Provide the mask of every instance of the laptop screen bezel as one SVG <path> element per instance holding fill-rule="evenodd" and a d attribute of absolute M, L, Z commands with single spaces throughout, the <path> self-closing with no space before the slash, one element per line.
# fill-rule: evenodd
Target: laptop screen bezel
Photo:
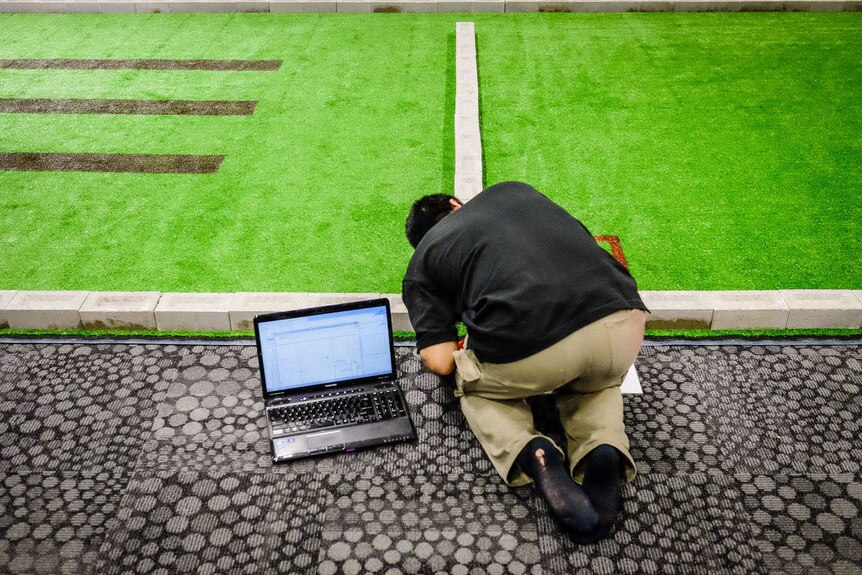
<path fill-rule="evenodd" d="M 330 305 L 258 315 L 254 319 L 254 327 L 258 356 L 261 385 L 263 397 L 267 399 L 322 391 L 342 387 L 358 385 L 373 382 L 394 380 L 396 371 L 390 302 L 385 298 Z M 387 319 L 387 334 L 389 346 L 391 372 L 373 376 L 367 376 L 336 382 L 309 385 L 289 388 L 272 392 L 267 391 L 265 368 L 262 353 L 262 349 L 259 324 L 299 317 L 305 317 L 330 313 L 371 308 L 385 306 Z"/>

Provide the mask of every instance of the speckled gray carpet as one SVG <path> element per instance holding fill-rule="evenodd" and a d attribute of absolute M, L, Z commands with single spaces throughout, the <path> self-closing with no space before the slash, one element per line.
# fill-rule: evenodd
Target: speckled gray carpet
<path fill-rule="evenodd" d="M 23 344 L 0 345 L 0 573 L 450 573 L 454 574 L 689 573 L 862 573 L 862 397 L 862 350 L 858 347 L 645 347 L 637 364 L 645 394 L 625 397 L 626 421 L 640 476 L 624 490 L 624 511 L 612 537 L 593 545 L 577 545 L 555 526 L 530 488 L 510 489 L 496 476 L 462 418 L 451 391 L 421 369 L 411 347 L 397 348 L 401 379 L 419 435 L 419 441 L 272 467 L 269 458 L 254 346 Z M 548 402 L 533 403 L 541 421 L 551 421 Z"/>

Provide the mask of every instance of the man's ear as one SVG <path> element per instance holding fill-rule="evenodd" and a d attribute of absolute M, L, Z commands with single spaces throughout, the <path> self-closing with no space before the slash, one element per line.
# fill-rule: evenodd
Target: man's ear
<path fill-rule="evenodd" d="M 449 203 L 452 207 L 453 212 L 454 211 L 459 209 L 463 206 L 458 201 L 453 198 L 449 198 Z"/>

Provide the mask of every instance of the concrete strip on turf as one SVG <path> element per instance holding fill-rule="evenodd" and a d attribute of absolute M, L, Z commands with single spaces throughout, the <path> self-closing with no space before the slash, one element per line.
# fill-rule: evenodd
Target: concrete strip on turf
<path fill-rule="evenodd" d="M 273 0 L 269 1 L 249 0 L 0 0 L 0 12 L 55 13 L 205 13 L 228 12 L 282 13 L 383 12 L 649 12 L 729 12 L 752 11 L 776 12 L 793 11 L 839 12 L 846 11 L 862 11 L 862 0 L 581 0 L 542 1 L 536 0 L 393 0 L 388 2 L 384 0 Z"/>
<path fill-rule="evenodd" d="M 230 293 L 163 293 L 155 310 L 155 317 L 158 331 L 231 331 L 230 312 L 236 294 Z"/>
<path fill-rule="evenodd" d="M 810 12 L 827 12 L 858 11 L 862 3 L 855 0 L 846 1 L 834 0 L 717 0 L 713 1 L 705 0 L 674 0 L 672 9 L 676 12 Z"/>
<path fill-rule="evenodd" d="M 772 11 L 789 11 L 806 10 L 810 2 L 797 0 L 717 0 L 713 1 L 697 0 L 673 0 L 673 12 L 709 12 Z"/>
<path fill-rule="evenodd" d="M 85 330 L 153 330 L 157 328 L 155 318 L 155 309 L 161 296 L 160 292 L 153 291 L 147 292 L 90 292 L 79 310 L 81 324 Z"/>
<path fill-rule="evenodd" d="M 337 12 L 344 13 L 437 13 L 437 2 L 434 0 L 394 0 L 390 1 L 382 0 L 337 0 Z"/>
<path fill-rule="evenodd" d="M 389 300 L 392 319 L 392 327 L 393 331 L 411 332 L 414 331 L 406 306 L 403 302 L 401 295 L 397 294 L 385 294 L 382 296 Z"/>
<path fill-rule="evenodd" d="M 254 331 L 254 317 L 261 314 L 295 310 L 308 307 L 308 293 L 281 292 L 241 292 L 235 294 L 229 311 L 231 331 Z"/>
<path fill-rule="evenodd" d="M 236 0 L 236 12 L 241 13 L 266 13 L 270 12 L 270 3 L 266 1 L 252 0 Z"/>
<path fill-rule="evenodd" d="M 550 1 L 528 0 L 513 0 L 505 2 L 505 11 L 512 13 L 544 12 L 547 13 L 566 13 L 575 11 L 572 1 Z"/>
<path fill-rule="evenodd" d="M 6 306 L 5 311 L 9 327 L 13 329 L 82 329 L 79 310 L 90 292 L 84 291 L 18 291 Z"/>
<path fill-rule="evenodd" d="M 779 291 L 708 291 L 702 292 L 711 302 L 713 310 L 713 318 L 711 329 L 716 330 L 751 329 L 785 329 L 789 313 L 789 307 Z"/>
<path fill-rule="evenodd" d="M 335 13 L 337 10 L 337 2 L 330 0 L 271 0 L 269 3 L 270 12 L 275 13 Z"/>
<path fill-rule="evenodd" d="M 135 2 L 129 0 L 99 1 L 63 0 L 9 0 L 0 2 L 0 13 L 103 13 L 107 14 L 116 13 L 135 13 Z"/>
<path fill-rule="evenodd" d="M 0 98 L 0 113 L 57 114 L 123 114 L 146 115 L 253 115 L 257 101 L 216 101 L 194 100 L 145 100 L 31 98 Z"/>
<path fill-rule="evenodd" d="M 442 1 L 438 2 L 438 12 L 445 13 L 500 13 L 505 12 L 505 2 L 501 0 L 456 0 L 454 1 Z"/>
<path fill-rule="evenodd" d="M 713 311 L 712 302 L 702 292 L 690 291 L 643 291 L 639 293 L 650 312 L 647 318 L 647 329 L 710 329 L 713 318 Z"/>
<path fill-rule="evenodd" d="M 314 293 L 292 292 L 241 292 L 235 294 L 230 309 L 230 322 L 232 331 L 252 331 L 254 317 L 266 313 L 273 313 L 313 307 L 317 307 L 380 298 L 382 294 L 374 293 Z"/>
<path fill-rule="evenodd" d="M 414 331 L 400 294 L 356 293 L 179 293 L 139 292 L 92 292 L 0 291 L 0 327 L 16 329 L 123 329 L 167 331 L 252 331 L 254 315 L 386 297 L 390 302 L 394 331 Z M 667 291 L 642 291 L 642 298 L 651 311 L 647 324 L 648 329 L 700 329 L 729 330 L 802 328 L 815 329 L 862 329 L 862 290 L 788 290 L 786 291 L 707 291 L 703 292 Z"/>
<path fill-rule="evenodd" d="M 234 0 L 151 0 L 136 3 L 136 12 L 141 13 L 233 13 L 245 11 L 269 12 L 268 4 L 262 2 L 258 3 L 248 3 L 241 9 L 238 2 Z"/>
<path fill-rule="evenodd" d="M 455 156 L 454 195 L 465 202 L 476 196 L 483 188 L 482 151 L 479 118 L 479 91 L 475 31 L 473 22 L 457 22 L 456 27 L 456 85 L 454 126 L 455 138 L 454 146 Z"/>
<path fill-rule="evenodd" d="M 380 293 L 307 293 L 307 307 L 316 307 L 346 303 L 372 299 L 377 299 L 383 297 Z"/>
<path fill-rule="evenodd" d="M 862 11 L 862 0 L 843 1 L 839 0 L 811 0 L 807 8 L 799 11 L 824 12 L 860 11 Z"/>
<path fill-rule="evenodd" d="M 786 326 L 789 329 L 814 327 L 856 329 L 862 327 L 862 303 L 852 290 L 781 290 L 781 294 L 790 309 Z"/>
<path fill-rule="evenodd" d="M 7 328 L 9 327 L 8 320 L 6 314 L 6 307 L 18 292 L 17 290 L 0 290 L 0 329 Z"/>

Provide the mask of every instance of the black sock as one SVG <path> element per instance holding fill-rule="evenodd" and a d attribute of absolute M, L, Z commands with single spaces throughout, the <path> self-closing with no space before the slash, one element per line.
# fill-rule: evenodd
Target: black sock
<path fill-rule="evenodd" d="M 576 533 L 585 535 L 595 530 L 599 518 L 586 494 L 571 478 L 559 453 L 552 443 L 545 438 L 539 437 L 530 441 L 519 454 L 516 461 L 520 467 L 535 483 L 536 489 L 550 507 L 552 515 L 566 527 Z"/>
<path fill-rule="evenodd" d="M 623 456 L 617 449 L 607 444 L 603 444 L 595 448 L 583 459 L 584 473 L 583 490 L 588 496 L 599 517 L 599 523 L 595 533 L 596 537 L 604 537 L 609 533 L 615 522 L 621 506 L 621 476 Z"/>

